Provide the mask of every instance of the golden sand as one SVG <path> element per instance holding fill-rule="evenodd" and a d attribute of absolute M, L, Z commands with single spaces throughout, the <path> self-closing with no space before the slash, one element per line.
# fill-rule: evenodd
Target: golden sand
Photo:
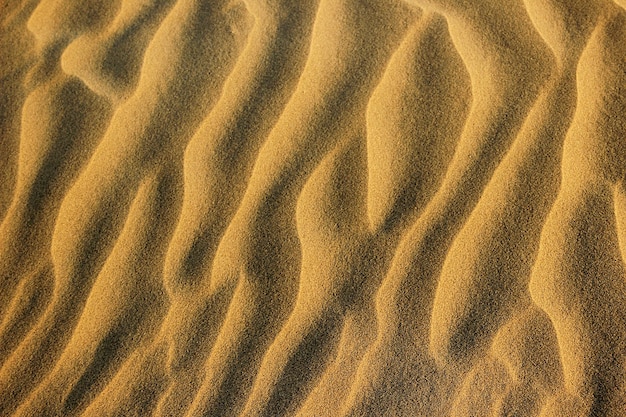
<path fill-rule="evenodd" d="M 38 417 L 215 416 L 620 417 L 626 412 L 626 0 L 5 0 L 0 11 L 0 416 Z"/>

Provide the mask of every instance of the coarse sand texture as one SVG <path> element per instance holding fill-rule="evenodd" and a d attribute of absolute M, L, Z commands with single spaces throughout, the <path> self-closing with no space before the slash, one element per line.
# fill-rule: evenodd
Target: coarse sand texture
<path fill-rule="evenodd" d="M 0 0 L 0 417 L 626 417 L 626 0 Z"/>

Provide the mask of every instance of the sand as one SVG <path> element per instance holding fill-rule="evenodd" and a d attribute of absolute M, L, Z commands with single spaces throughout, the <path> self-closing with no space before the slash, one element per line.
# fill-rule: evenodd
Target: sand
<path fill-rule="evenodd" d="M 626 417 L 626 1 L 611 0 L 6 0 L 0 10 L 0 416 L 38 417 L 215 416 L 275 417 L 444 416 Z"/>

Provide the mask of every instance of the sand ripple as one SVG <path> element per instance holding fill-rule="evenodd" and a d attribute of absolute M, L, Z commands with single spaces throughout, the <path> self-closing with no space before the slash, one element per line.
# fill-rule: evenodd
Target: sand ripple
<path fill-rule="evenodd" d="M 626 60 L 626 3 L 616 0 L 308 0 L 21 0 L 0 6 L 0 285 L 0 415 L 25 417 L 204 416 L 626 416 Z"/>

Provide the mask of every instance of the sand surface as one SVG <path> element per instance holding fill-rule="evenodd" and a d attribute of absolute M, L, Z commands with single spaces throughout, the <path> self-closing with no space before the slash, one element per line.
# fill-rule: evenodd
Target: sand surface
<path fill-rule="evenodd" d="M 626 0 L 3 0 L 0 7 L 0 416 L 38 417 L 227 416 L 619 417 L 626 412 Z"/>

